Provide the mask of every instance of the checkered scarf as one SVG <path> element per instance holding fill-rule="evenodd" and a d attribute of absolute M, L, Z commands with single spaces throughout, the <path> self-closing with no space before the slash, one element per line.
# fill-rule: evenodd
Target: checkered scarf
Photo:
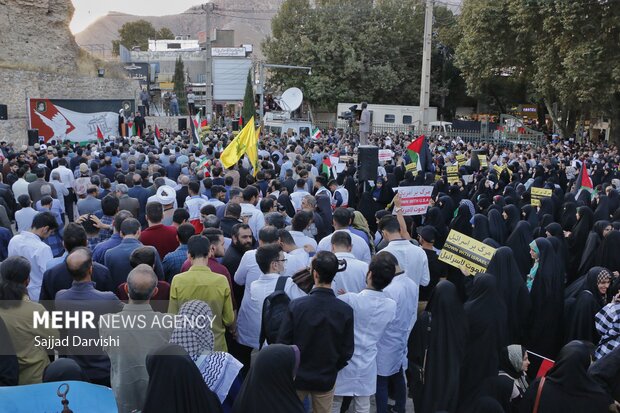
<path fill-rule="evenodd" d="M 598 360 L 609 353 L 617 347 L 620 346 L 620 304 L 610 303 L 603 307 L 595 316 L 595 325 L 597 330 L 601 336 L 601 339 L 595 352 L 595 359 Z"/>
<path fill-rule="evenodd" d="M 213 352 L 214 348 L 214 335 L 210 328 L 201 328 L 188 322 L 181 328 L 177 328 L 173 331 L 170 342 L 179 345 L 185 349 L 194 362 L 203 354 Z M 207 303 L 199 300 L 193 300 L 182 304 L 178 316 L 185 316 L 189 321 L 194 320 L 200 320 L 198 316 L 205 317 L 201 322 L 209 323 L 209 320 L 213 319 L 213 315 L 212 311 Z"/>

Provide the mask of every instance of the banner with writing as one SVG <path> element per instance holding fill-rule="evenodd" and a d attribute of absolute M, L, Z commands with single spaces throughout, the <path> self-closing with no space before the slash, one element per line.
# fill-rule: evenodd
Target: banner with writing
<path fill-rule="evenodd" d="M 496 250 L 485 244 L 454 230 L 451 230 L 444 245 L 439 256 L 439 260 L 461 269 L 467 270 L 471 274 L 475 274 L 485 272 L 488 265 Z"/>
<path fill-rule="evenodd" d="M 466 158 L 464 154 L 459 154 L 455 156 L 458 163 L 459 167 L 465 165 L 466 161 Z"/>
<path fill-rule="evenodd" d="M 378 154 L 379 162 L 385 162 L 394 158 L 394 153 L 392 150 L 388 149 L 379 149 Z"/>
<path fill-rule="evenodd" d="M 478 154 L 479 164 L 480 162 L 480 168 L 488 168 L 488 164 L 486 155 L 484 154 Z"/>
<path fill-rule="evenodd" d="M 446 170 L 447 174 L 448 183 L 451 184 L 456 183 L 459 181 L 458 166 L 447 166 Z"/>
<path fill-rule="evenodd" d="M 433 186 L 411 186 L 407 187 L 399 187 L 394 189 L 401 195 L 401 205 L 404 215 L 420 215 L 425 214 L 428 208 L 431 196 L 433 190 Z"/>
<path fill-rule="evenodd" d="M 547 189 L 532 187 L 531 190 L 531 204 L 535 206 L 540 206 L 541 204 L 540 200 L 543 198 L 551 197 L 552 195 L 552 191 L 551 189 Z"/>
<path fill-rule="evenodd" d="M 416 176 L 418 172 L 417 167 L 417 162 L 415 161 L 413 161 L 408 164 L 405 166 L 406 171 L 411 171 L 413 176 Z"/>

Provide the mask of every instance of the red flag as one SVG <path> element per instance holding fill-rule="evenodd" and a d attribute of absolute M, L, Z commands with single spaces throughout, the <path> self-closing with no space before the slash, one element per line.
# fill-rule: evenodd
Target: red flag
<path fill-rule="evenodd" d="M 200 126 L 202 127 L 206 127 L 208 124 L 208 122 L 206 118 L 204 119 L 202 119 L 201 124 Z"/>
<path fill-rule="evenodd" d="M 536 378 L 539 378 L 545 376 L 550 369 L 554 366 L 554 362 L 548 359 L 542 359 L 542 362 L 536 375 Z"/>
<path fill-rule="evenodd" d="M 159 139 L 161 138 L 161 134 L 160 130 L 156 124 L 155 129 L 155 136 Z"/>
<path fill-rule="evenodd" d="M 418 155 L 421 153 L 424 142 L 425 136 L 421 135 L 408 146 L 407 149 L 412 151 L 418 154 Z"/>
<path fill-rule="evenodd" d="M 104 136 L 98 125 L 96 127 L 97 135 L 97 139 L 99 140 L 103 140 L 104 138 Z"/>
<path fill-rule="evenodd" d="M 593 184 L 591 179 L 588 174 L 585 161 L 583 161 L 582 164 L 582 168 L 580 176 L 580 182 L 578 182 L 577 189 L 581 189 L 584 188 L 592 190 L 593 188 Z"/>

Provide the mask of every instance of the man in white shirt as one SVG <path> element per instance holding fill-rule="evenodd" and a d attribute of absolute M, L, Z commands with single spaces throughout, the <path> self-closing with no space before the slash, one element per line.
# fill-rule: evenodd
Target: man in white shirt
<path fill-rule="evenodd" d="M 54 215 L 49 212 L 40 212 L 34 218 L 30 230 L 22 232 L 11 239 L 8 246 L 8 256 L 23 256 L 31 263 L 30 281 L 27 289 L 31 301 L 38 301 L 40 294 L 43 276 L 47 266 L 47 262 L 53 259 L 53 254 L 51 248 L 42 241 L 50 236 L 58 228 L 58 224 Z"/>
<path fill-rule="evenodd" d="M 396 316 L 396 302 L 388 297 L 383 291 L 390 283 L 395 275 L 395 266 L 391 259 L 385 254 L 379 254 L 373 258 L 368 269 L 366 288 L 358 293 L 347 293 L 338 297 L 352 307 L 354 312 L 354 334 L 355 350 L 346 367 L 339 371 L 335 386 L 335 395 L 331 413 L 339 413 L 344 396 L 354 396 L 354 413 L 368 413 L 370 409 L 370 397 L 377 391 L 377 344 L 387 328 Z"/>
<path fill-rule="evenodd" d="M 367 283 L 368 264 L 355 258 L 351 252 L 352 248 L 351 235 L 344 231 L 337 231 L 331 238 L 331 249 L 339 260 L 344 260 L 347 265 L 345 270 L 337 273 L 333 280 L 332 287 L 334 291 L 337 295 L 347 293 L 359 293 L 366 287 Z"/>
<path fill-rule="evenodd" d="M 370 247 L 363 238 L 353 233 L 348 229 L 351 219 L 351 213 L 345 208 L 338 208 L 334 213 L 332 219 L 335 232 L 344 231 L 351 235 L 352 245 L 352 253 L 355 258 L 364 262 L 369 263 L 371 259 Z M 330 234 L 322 239 L 318 244 L 317 251 L 331 251 L 331 239 L 334 234 Z"/>
<path fill-rule="evenodd" d="M 24 179 L 24 177 L 28 170 L 26 166 L 21 166 L 17 171 L 18 180 L 13 183 L 12 188 L 13 194 L 17 202 L 20 195 L 29 195 L 28 188 L 29 183 Z"/>
<path fill-rule="evenodd" d="M 310 193 L 306 191 L 306 180 L 301 178 L 300 177 L 297 181 L 294 191 L 290 196 L 290 200 L 294 207 L 296 212 L 300 211 L 302 208 L 302 201 L 305 196 L 310 195 Z"/>
<path fill-rule="evenodd" d="M 314 247 L 305 245 L 301 247 L 297 245 L 290 231 L 281 228 L 278 232 L 280 246 L 285 254 L 286 261 L 284 275 L 292 277 L 297 272 L 310 266 L 310 256 L 306 249 L 307 248 L 313 252 L 315 251 Z"/>
<path fill-rule="evenodd" d="M 414 281 L 419 286 L 427 286 L 430 281 L 430 274 L 428 264 L 428 259 L 423 249 L 413 244 L 408 240 L 402 238 L 400 231 L 400 225 L 397 218 L 391 214 L 382 218 L 379 223 L 379 228 L 388 244 L 382 251 L 386 251 L 392 253 L 397 259 L 400 267 L 405 271 L 406 275 Z M 396 212 L 402 215 L 402 210 Z"/>
<path fill-rule="evenodd" d="M 247 186 L 243 191 L 243 200 L 240 205 L 242 209 L 241 213 L 241 217 L 249 217 L 248 224 L 252 231 L 255 238 L 258 238 L 259 230 L 265 226 L 264 215 L 261 210 L 256 207 L 258 200 L 259 192 L 257 188 L 253 186 Z"/>
<path fill-rule="evenodd" d="M 295 243 L 298 247 L 302 248 L 307 245 L 310 245 L 315 252 L 317 248 L 317 243 L 315 239 L 306 235 L 303 231 L 307 229 L 312 223 L 313 219 L 313 215 L 311 212 L 302 210 L 296 213 L 292 220 L 291 225 L 291 229 L 290 233 L 293 238 Z"/>
<path fill-rule="evenodd" d="M 394 411 L 405 412 L 407 389 L 405 382 L 404 373 L 408 366 L 407 359 L 408 339 L 417 317 L 419 286 L 402 271 L 395 256 L 383 250 L 376 256 L 383 256 L 390 260 L 396 266 L 396 274 L 392 281 L 383 291 L 385 295 L 396 302 L 396 316 L 387 326 L 377 345 L 377 392 L 375 397 L 377 406 L 383 406 L 382 411 L 386 411 L 388 400 L 388 384 L 394 388 L 394 399 L 396 403 Z"/>
<path fill-rule="evenodd" d="M 37 215 L 37 212 L 32 206 L 31 200 L 29 196 L 23 194 L 18 197 L 18 204 L 20 205 L 21 209 L 15 212 L 15 216 L 16 228 L 18 232 L 30 231 L 34 217 Z"/>
<path fill-rule="evenodd" d="M 64 205 L 65 211 L 70 221 L 72 222 L 74 218 L 74 184 L 75 178 L 73 173 L 67 166 L 67 160 L 64 158 L 60 158 L 58 161 L 58 167 L 51 171 L 52 183 L 54 180 L 53 178 L 55 173 L 58 174 L 60 181 L 65 188 L 68 193 L 67 195 L 64 195 Z M 57 189 L 57 193 L 59 193 L 58 188 Z"/>
<path fill-rule="evenodd" d="M 280 246 L 276 244 L 270 244 L 259 247 L 255 256 L 259 268 L 261 272 L 260 276 L 247 289 L 241 304 L 237 326 L 238 338 L 239 343 L 257 350 L 260 346 L 259 340 L 261 327 L 263 303 L 266 297 L 275 291 L 276 284 L 280 276 L 286 277 L 284 274 L 285 268 L 285 264 L 287 260 Z M 287 278 L 284 289 L 290 300 L 307 295 L 297 287 L 290 277 Z"/>

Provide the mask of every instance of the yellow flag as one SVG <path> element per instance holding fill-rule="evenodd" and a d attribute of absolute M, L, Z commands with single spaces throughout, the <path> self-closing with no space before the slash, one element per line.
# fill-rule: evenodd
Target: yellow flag
<path fill-rule="evenodd" d="M 258 162 L 258 143 L 260 132 L 261 127 L 254 130 L 254 134 L 248 145 L 247 152 L 248 157 L 253 167 L 253 175 L 255 178 L 260 168 Z"/>
<path fill-rule="evenodd" d="M 237 163 L 239 159 L 243 156 L 252 145 L 252 141 L 255 139 L 254 118 L 253 116 L 241 131 L 228 145 L 221 154 L 220 159 L 225 168 L 229 168 Z"/>

